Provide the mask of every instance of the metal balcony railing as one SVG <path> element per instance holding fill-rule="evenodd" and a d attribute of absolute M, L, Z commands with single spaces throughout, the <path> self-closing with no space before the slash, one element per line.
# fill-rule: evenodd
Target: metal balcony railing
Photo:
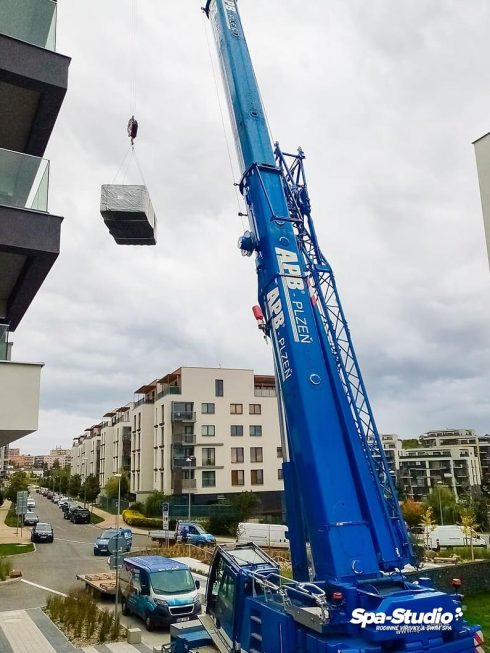
<path fill-rule="evenodd" d="M 166 396 L 170 394 L 174 394 L 177 395 L 181 394 L 181 388 L 177 386 L 168 386 L 156 394 L 156 398 L 159 399 Z"/>
<path fill-rule="evenodd" d="M 174 434 L 172 440 L 172 444 L 183 445 L 194 445 L 196 442 L 196 434 Z"/>
<path fill-rule="evenodd" d="M 49 160 L 4 149 L 0 149 L 0 205 L 18 208 L 30 209 L 44 212 L 48 212 L 49 168 Z"/>
<path fill-rule="evenodd" d="M 0 33 L 37 46 L 54 51 L 56 46 L 57 3 L 52 0 L 1 0 L 0 5 Z"/>
<path fill-rule="evenodd" d="M 172 411 L 171 417 L 172 421 L 183 421 L 196 422 L 196 411 Z"/>

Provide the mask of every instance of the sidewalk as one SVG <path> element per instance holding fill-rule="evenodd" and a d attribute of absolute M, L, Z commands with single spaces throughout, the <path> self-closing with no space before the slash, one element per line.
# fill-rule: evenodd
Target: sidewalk
<path fill-rule="evenodd" d="M 30 542 L 30 529 L 26 528 L 22 528 L 22 536 L 21 531 L 20 527 L 17 534 L 17 529 L 14 527 L 10 527 L 5 524 L 5 519 L 11 504 L 12 503 L 6 499 L 4 503 L 0 508 L 0 544 L 5 544 L 9 543 L 22 544 Z"/>

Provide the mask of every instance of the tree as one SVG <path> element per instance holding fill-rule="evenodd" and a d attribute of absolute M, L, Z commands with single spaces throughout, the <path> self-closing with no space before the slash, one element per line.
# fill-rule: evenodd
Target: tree
<path fill-rule="evenodd" d="M 109 478 L 104 487 L 105 495 L 110 499 L 118 499 L 119 478 L 114 476 Z M 129 477 L 126 471 L 120 470 L 121 476 L 120 480 L 121 486 L 121 497 L 125 497 L 129 494 L 130 486 Z"/>
<path fill-rule="evenodd" d="M 456 506 L 456 499 L 451 489 L 444 485 L 437 484 L 432 490 L 425 502 L 425 506 L 432 508 L 434 515 L 437 515 L 438 519 L 441 519 L 441 511 L 442 513 L 442 521 L 446 524 L 455 524 Z"/>
<path fill-rule="evenodd" d="M 70 476 L 69 483 L 69 493 L 71 497 L 76 497 L 80 495 L 81 487 L 82 483 L 81 482 L 81 477 L 79 474 L 75 474 L 72 476 Z"/>
<path fill-rule="evenodd" d="M 461 520 L 460 525 L 462 529 L 465 536 L 466 544 L 470 544 L 471 555 L 471 559 L 474 560 L 474 553 L 473 542 L 474 530 L 478 525 L 476 522 L 475 513 L 472 507 L 468 506 L 469 507 L 463 507 L 460 511 L 460 518 Z"/>
<path fill-rule="evenodd" d="M 232 503 L 233 509 L 239 522 L 247 521 L 258 507 L 261 502 L 259 497 L 251 491 L 245 491 L 238 494 L 235 494 L 232 499 Z"/>
<path fill-rule="evenodd" d="M 427 507 L 425 511 L 422 516 L 420 523 L 424 530 L 424 541 L 426 549 L 430 549 L 430 536 L 434 529 L 436 528 L 437 522 L 434 520 L 431 507 Z"/>
<path fill-rule="evenodd" d="M 162 493 L 157 491 L 155 491 L 147 497 L 145 503 L 145 515 L 148 517 L 160 517 L 162 514 L 162 503 L 169 502 L 170 497 L 169 497 Z"/>
<path fill-rule="evenodd" d="M 402 448 L 405 449 L 412 449 L 416 448 L 420 446 L 420 441 L 416 438 L 410 438 L 408 439 L 402 439 Z"/>
<path fill-rule="evenodd" d="M 81 492 L 84 497 L 84 502 L 87 502 L 93 504 L 100 492 L 100 486 L 98 481 L 96 477 L 91 473 L 85 480 Z"/>
<path fill-rule="evenodd" d="M 423 503 L 419 502 L 415 502 L 414 500 L 409 498 L 401 504 L 402 513 L 407 525 L 411 528 L 419 525 L 425 510 Z"/>
<path fill-rule="evenodd" d="M 10 478 L 9 484 L 5 493 L 6 498 L 15 503 L 17 499 L 17 491 L 28 491 L 28 475 L 24 472 L 15 472 Z"/>

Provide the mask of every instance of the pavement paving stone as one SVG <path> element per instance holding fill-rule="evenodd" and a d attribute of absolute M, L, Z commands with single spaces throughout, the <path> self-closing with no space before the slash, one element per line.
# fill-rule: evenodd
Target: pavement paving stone
<path fill-rule="evenodd" d="M 54 653 L 58 653 L 30 617 L 28 613 L 24 610 L 4 612 L 0 614 L 0 627 L 14 653 Z"/>
<path fill-rule="evenodd" d="M 28 611 L 29 616 L 45 638 L 49 641 L 57 653 L 73 653 L 78 650 L 66 637 L 44 612 L 41 608 L 35 608 Z"/>

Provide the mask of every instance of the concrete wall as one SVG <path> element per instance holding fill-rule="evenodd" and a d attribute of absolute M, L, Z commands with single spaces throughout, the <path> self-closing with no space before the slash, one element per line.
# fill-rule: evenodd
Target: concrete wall
<path fill-rule="evenodd" d="M 0 386 L 2 390 L 0 394 L 0 446 L 3 446 L 33 432 L 38 429 L 40 378 L 41 371 L 43 364 L 13 362 L 9 361 L 0 361 Z"/>

